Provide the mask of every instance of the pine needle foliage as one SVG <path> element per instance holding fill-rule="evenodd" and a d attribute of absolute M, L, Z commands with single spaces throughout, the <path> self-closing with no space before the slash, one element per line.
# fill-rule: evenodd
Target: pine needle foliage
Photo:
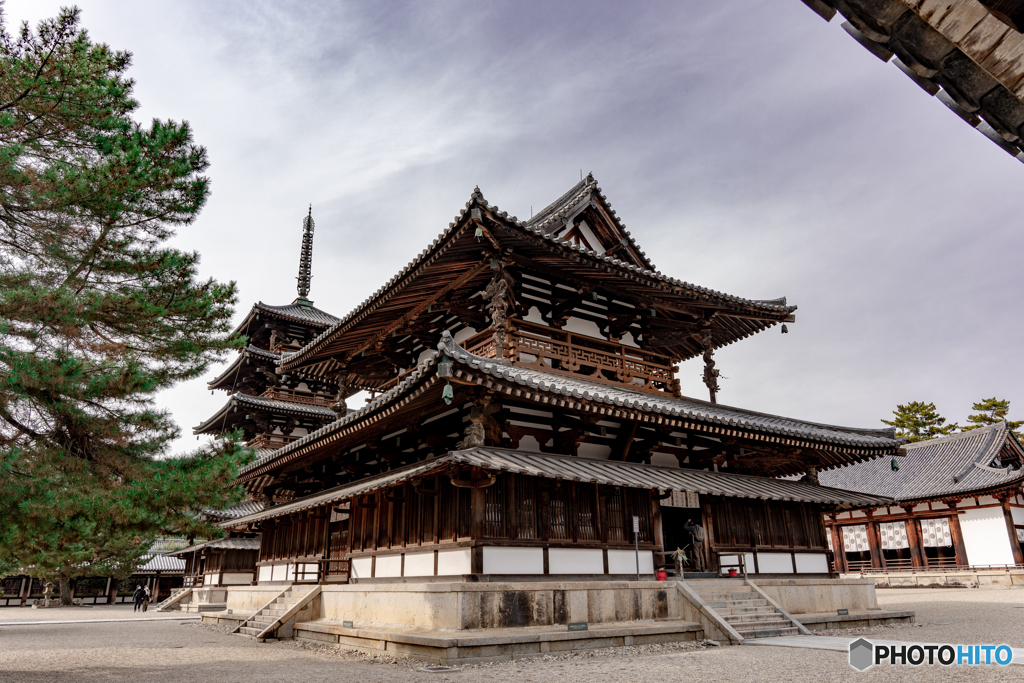
<path fill-rule="evenodd" d="M 992 397 L 973 404 L 971 410 L 977 411 L 969 416 L 967 420 L 970 424 L 963 426 L 963 432 L 991 425 L 1003 421 L 1007 421 L 1009 429 L 1019 438 L 1023 437 L 1019 432 L 1024 421 L 1008 421 L 1007 417 L 1010 407 L 1010 400 L 1002 400 Z"/>
<path fill-rule="evenodd" d="M 946 419 L 938 414 L 935 404 L 913 401 L 906 404 L 899 404 L 893 412 L 895 418 L 891 420 L 882 420 L 882 423 L 895 427 L 897 438 L 905 438 L 912 442 L 922 441 L 952 434 L 960 427 L 955 423 L 946 425 Z"/>
<path fill-rule="evenodd" d="M 199 255 L 166 246 L 176 227 L 193 222 L 210 194 L 206 150 L 195 143 L 187 122 L 153 120 L 148 126 L 134 120 L 133 81 L 126 77 L 131 55 L 91 41 L 76 9 L 63 9 L 57 17 L 9 33 L 0 5 L 0 570 L 60 580 L 63 595 L 70 576 L 130 573 L 157 534 L 216 535 L 195 513 L 203 508 L 230 505 L 240 497 L 232 482 L 250 453 L 231 436 L 183 457 L 167 457 L 180 429 L 152 401 L 158 391 L 199 376 L 243 340 L 229 336 L 236 286 L 198 278 Z"/>

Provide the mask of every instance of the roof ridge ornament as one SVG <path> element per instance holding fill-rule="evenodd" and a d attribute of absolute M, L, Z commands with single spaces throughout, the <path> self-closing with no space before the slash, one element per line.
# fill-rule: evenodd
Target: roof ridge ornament
<path fill-rule="evenodd" d="M 308 214 L 303 221 L 303 234 L 299 270 L 297 278 L 298 284 L 297 289 L 299 297 L 298 303 L 312 304 L 308 297 L 311 285 L 312 242 L 315 223 L 311 215 L 311 203 Z"/>

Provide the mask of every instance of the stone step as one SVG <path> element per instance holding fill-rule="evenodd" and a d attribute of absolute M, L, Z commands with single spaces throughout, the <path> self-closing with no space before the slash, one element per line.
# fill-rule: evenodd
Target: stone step
<path fill-rule="evenodd" d="M 263 628 L 257 628 L 246 626 L 239 629 L 239 633 L 245 635 L 252 636 L 256 636 L 262 632 Z"/>
<path fill-rule="evenodd" d="M 706 602 L 750 602 L 763 601 L 765 600 L 756 594 L 737 594 L 717 594 L 705 596 L 699 596 Z"/>
<path fill-rule="evenodd" d="M 742 631 L 738 631 L 743 638 L 748 639 L 800 635 L 799 629 L 795 627 L 789 628 L 767 629 L 761 629 Z"/>
<path fill-rule="evenodd" d="M 269 624 L 277 621 L 278 617 L 277 615 L 266 615 L 260 614 L 255 617 L 248 623 L 254 625 L 258 623 L 261 624 Z"/>
<path fill-rule="evenodd" d="M 787 619 L 766 619 L 764 620 L 738 620 L 734 621 L 726 620 L 736 631 L 769 628 L 791 627 L 794 625 Z"/>
<path fill-rule="evenodd" d="M 746 606 L 738 607 L 713 607 L 718 614 L 723 617 L 731 615 L 760 614 L 776 614 L 775 608 L 769 605 L 757 606 L 750 607 Z"/>
<path fill-rule="evenodd" d="M 760 607 L 771 605 L 766 599 L 761 598 L 757 599 L 727 600 L 726 599 L 710 600 L 705 599 L 704 602 L 712 608 L 729 608 L 752 607 Z"/>
<path fill-rule="evenodd" d="M 260 613 L 262 614 L 279 616 L 287 613 L 288 609 L 282 608 L 267 608 Z"/>
<path fill-rule="evenodd" d="M 712 591 L 696 591 L 696 594 L 700 596 L 701 598 L 714 595 L 728 596 L 737 595 L 747 595 L 761 597 L 761 594 L 750 589 L 746 589 L 745 591 L 731 591 L 724 588 L 717 588 Z M 724 596 L 721 600 L 728 600 Z"/>
<path fill-rule="evenodd" d="M 738 631 L 785 628 L 796 628 L 789 619 L 772 619 L 770 620 L 738 621 L 727 621 L 731 627 Z"/>
<path fill-rule="evenodd" d="M 787 618 L 777 612 L 767 612 L 763 613 L 746 613 L 722 615 L 723 619 L 731 623 L 736 622 L 744 622 L 773 621 L 780 618 L 785 619 Z"/>
<path fill-rule="evenodd" d="M 717 580 L 711 580 L 689 581 L 686 582 L 692 589 L 698 592 L 712 587 L 717 588 L 737 588 L 749 591 L 750 587 L 743 579 L 719 579 Z"/>

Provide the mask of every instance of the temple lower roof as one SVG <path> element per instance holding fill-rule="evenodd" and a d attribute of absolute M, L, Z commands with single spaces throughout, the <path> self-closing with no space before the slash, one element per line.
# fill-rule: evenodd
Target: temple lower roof
<path fill-rule="evenodd" d="M 446 455 L 267 509 L 261 512 L 220 523 L 225 528 L 240 527 L 253 522 L 279 517 L 346 500 L 420 477 L 448 470 L 451 464 L 553 479 L 559 479 L 642 489 L 657 489 L 729 497 L 778 500 L 844 506 L 886 505 L 893 502 L 888 498 L 798 482 L 747 475 L 537 453 L 498 448 L 481 447 L 450 452 Z"/>
<path fill-rule="evenodd" d="M 214 433 L 219 433 L 227 412 L 236 407 L 249 408 L 274 414 L 286 414 L 306 416 L 322 420 L 334 420 L 337 416 L 330 408 L 311 404 L 302 403 L 240 393 L 234 393 L 221 409 L 207 420 L 194 428 L 193 434 Z"/>
<path fill-rule="evenodd" d="M 188 554 L 203 549 L 246 550 L 259 550 L 260 546 L 260 538 L 222 538 L 186 547 L 166 554 L 169 556 L 175 556 Z"/>
<path fill-rule="evenodd" d="M 1000 466 L 999 461 L 1008 449 L 1016 454 L 1019 464 L 1022 448 L 1004 421 L 990 426 L 942 438 L 908 444 L 904 447 L 906 455 L 898 461 L 898 471 L 893 471 L 888 460 L 872 460 L 821 473 L 818 478 L 821 484 L 834 487 L 890 497 L 898 501 L 908 501 L 959 496 L 1024 483 L 1024 467 Z"/>

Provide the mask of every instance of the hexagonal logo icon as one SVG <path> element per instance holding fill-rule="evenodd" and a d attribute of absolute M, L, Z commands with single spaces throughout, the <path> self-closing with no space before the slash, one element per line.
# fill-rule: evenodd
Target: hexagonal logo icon
<path fill-rule="evenodd" d="M 849 644 L 849 665 L 859 671 L 863 671 L 873 665 L 873 647 L 872 643 L 865 639 L 861 638 Z"/>

